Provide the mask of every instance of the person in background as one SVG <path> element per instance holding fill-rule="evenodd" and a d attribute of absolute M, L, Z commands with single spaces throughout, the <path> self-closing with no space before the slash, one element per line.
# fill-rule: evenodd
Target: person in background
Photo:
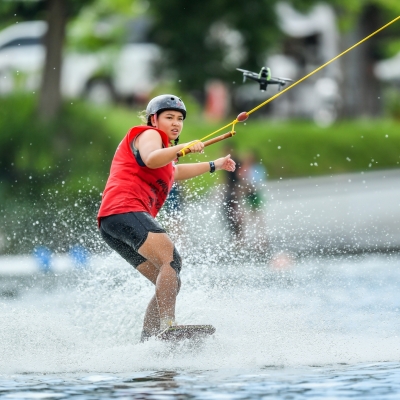
<path fill-rule="evenodd" d="M 247 229 L 247 234 L 254 246 L 254 248 L 258 248 L 261 252 L 265 252 L 268 248 L 266 213 L 266 199 L 264 190 L 267 179 L 267 172 L 255 150 L 249 152 L 242 158 L 240 173 L 241 187 L 243 191 L 247 214 L 246 222 L 251 229 Z"/>
<path fill-rule="evenodd" d="M 169 214 L 174 215 L 181 212 L 182 210 L 182 203 L 183 201 L 182 196 L 181 189 L 178 183 L 174 182 L 166 200 L 164 207 L 167 211 Z"/>
<path fill-rule="evenodd" d="M 155 285 L 155 293 L 148 305 L 144 319 L 141 341 L 157 335 L 176 324 L 175 319 L 176 297 L 180 289 L 180 275 L 182 260 L 170 237 L 155 218 L 170 192 L 174 180 L 185 180 L 207 173 L 213 173 L 218 170 L 235 171 L 235 163 L 229 154 L 214 161 L 188 164 L 176 164 L 177 153 L 187 145 L 193 153 L 203 152 L 204 146 L 203 142 L 195 141 L 190 144 L 178 144 L 180 136 L 187 113 L 183 101 L 175 95 L 165 94 L 153 98 L 145 109 L 145 125 L 132 127 L 122 140 L 115 153 L 97 217 L 101 236 L 109 246 L 117 252 L 147 279 Z"/>
<path fill-rule="evenodd" d="M 175 181 L 163 206 L 164 212 L 162 218 L 162 224 L 167 231 L 170 237 L 174 242 L 178 248 L 183 244 L 185 237 L 186 228 L 183 223 L 185 214 L 184 209 L 184 202 L 183 189 L 182 185 Z"/>
<path fill-rule="evenodd" d="M 249 207 L 251 211 L 258 211 L 262 206 L 264 201 L 262 191 L 262 187 L 265 183 L 267 179 L 267 173 L 266 169 L 261 162 L 260 159 L 257 155 L 256 151 L 250 151 L 243 158 L 240 173 L 240 177 L 244 188 L 246 203 Z"/>
<path fill-rule="evenodd" d="M 225 152 L 229 152 L 236 161 L 237 168 L 233 171 L 228 171 L 225 173 L 226 185 L 226 193 L 223 202 L 223 206 L 228 227 L 233 238 L 238 241 L 242 240 L 243 230 L 243 219 L 241 207 L 241 199 L 242 197 L 241 192 L 239 170 L 240 172 L 241 164 L 236 154 L 234 147 L 227 145 L 224 149 Z"/>

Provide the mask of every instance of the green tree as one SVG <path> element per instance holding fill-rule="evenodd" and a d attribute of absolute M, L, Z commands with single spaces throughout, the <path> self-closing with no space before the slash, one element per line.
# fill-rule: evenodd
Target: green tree
<path fill-rule="evenodd" d="M 52 119 L 57 115 L 60 109 L 62 100 L 61 95 L 61 90 L 60 86 L 62 69 L 62 55 L 64 44 L 68 5 L 65 0 L 47 0 L 46 17 L 48 28 L 45 38 L 46 55 L 39 100 L 39 116 L 43 119 Z"/>
<path fill-rule="evenodd" d="M 46 42 L 47 58 L 43 73 L 43 85 L 38 100 L 31 94 L 22 95 L 18 93 L 0 99 L 0 129 L 3 133 L 0 137 L 0 197 L 13 195 L 17 197 L 28 190 L 30 197 L 39 196 L 52 185 L 59 186 L 60 181 L 68 181 L 69 190 L 75 190 L 77 177 L 96 181 L 96 176 L 106 176 L 98 173 L 104 166 L 102 162 L 114 146 L 109 146 L 109 131 L 102 110 L 99 115 L 91 114 L 82 102 L 62 102 L 60 90 L 61 61 L 64 44 L 68 39 L 65 34 L 67 25 L 77 23 L 81 12 L 94 15 L 90 31 L 95 31 L 95 21 L 108 16 L 112 17 L 113 5 L 119 14 L 123 14 L 125 18 L 137 12 L 134 0 L 70 0 L 16 1 L 0 1 L 0 23 L 2 27 L 28 20 L 47 20 L 49 24 Z M 98 41 L 100 47 L 105 42 Z M 19 191 L 15 190 L 18 183 Z"/>
<path fill-rule="evenodd" d="M 182 90 L 202 91 L 207 80 L 211 78 L 218 78 L 231 81 L 240 78 L 235 71 L 236 66 L 252 69 L 264 63 L 266 50 L 272 45 L 277 36 L 278 32 L 274 10 L 275 0 L 247 0 L 242 2 L 227 0 L 216 0 L 207 2 L 180 0 L 151 0 L 149 12 L 154 19 L 152 39 L 164 49 L 166 57 L 166 63 L 161 67 L 170 66 L 177 74 L 177 81 L 181 82 Z"/>
<path fill-rule="evenodd" d="M 139 1 L 127 0 L 94 0 L 93 2 L 82 8 L 79 14 L 68 25 L 67 45 L 77 51 L 95 52 L 110 47 L 119 48 L 127 37 L 127 28 L 128 22 L 145 14 L 146 9 L 145 4 Z"/>
<path fill-rule="evenodd" d="M 41 118 L 45 120 L 49 120 L 55 118 L 60 109 L 62 100 L 60 86 L 62 67 L 62 54 L 64 46 L 67 21 L 79 12 L 82 7 L 92 2 L 94 0 L 43 0 L 36 2 L 26 2 L 15 0 L 17 1 L 1 2 L 0 8 L 0 12 L 4 20 L 17 22 L 16 17 L 20 20 L 37 19 L 45 19 L 48 24 L 48 29 L 45 38 L 46 55 L 45 64 L 43 70 L 42 84 L 39 97 L 38 113 Z"/>

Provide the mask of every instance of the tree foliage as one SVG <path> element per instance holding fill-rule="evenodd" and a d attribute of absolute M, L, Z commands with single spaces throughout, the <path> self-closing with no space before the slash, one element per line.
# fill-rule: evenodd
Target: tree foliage
<path fill-rule="evenodd" d="M 11 1 L 0 1 L 0 23 L 2 27 L 4 27 L 13 23 L 38 19 L 45 19 L 48 11 L 51 0 L 26 1 L 20 0 L 15 0 Z M 66 18 L 70 19 L 78 15 L 82 8 L 98 0 L 58 0 L 65 4 L 67 13 Z"/>
<path fill-rule="evenodd" d="M 179 0 L 151 0 L 150 5 L 150 12 L 154 20 L 152 39 L 165 50 L 166 57 L 165 64 L 173 68 L 177 73 L 177 79 L 185 90 L 202 90 L 207 80 L 216 78 L 234 80 L 238 73 L 232 74 L 236 67 L 258 68 L 264 63 L 266 50 L 272 46 L 278 34 L 276 19 L 274 10 L 275 0 L 248 0 L 241 2 L 236 2 L 228 0 L 217 0 L 206 2 Z"/>
<path fill-rule="evenodd" d="M 46 3 L 43 1 L 34 2 L 20 1 L 0 1 L 0 19 L 1 27 L 3 28 L 13 23 L 17 23 L 21 21 L 30 20 L 36 18 L 43 19 L 45 14 L 46 8 Z"/>
<path fill-rule="evenodd" d="M 45 19 L 48 24 L 48 30 L 45 38 L 46 56 L 45 64 L 43 70 L 42 84 L 39 101 L 39 116 L 43 119 L 51 119 L 56 117 L 60 109 L 62 100 L 60 87 L 62 64 L 62 55 L 64 44 L 66 27 L 68 19 L 77 14 L 82 7 L 92 2 L 94 0 L 43 0 L 36 2 L 15 1 L 1 2 L 0 11 L 4 21 L 17 23 L 22 20 Z"/>
<path fill-rule="evenodd" d="M 400 42 L 399 38 L 400 28 L 400 22 L 397 22 L 359 46 L 341 60 L 343 73 L 342 85 L 344 102 L 343 107 L 343 116 L 377 116 L 382 112 L 381 85 L 374 73 L 374 66 L 377 61 L 392 56 L 400 50 Z M 331 0 L 329 4 L 335 8 L 340 29 L 342 33 L 341 44 L 343 50 L 361 40 L 380 28 L 400 14 L 400 2 L 396 0 Z M 292 4 L 296 7 L 305 10 L 317 4 L 319 0 L 293 0 Z"/>
<path fill-rule="evenodd" d="M 146 8 L 142 2 L 130 0 L 94 0 L 93 2 L 82 8 L 77 18 L 75 18 L 68 24 L 68 31 L 67 44 L 75 50 L 92 52 L 101 50 L 112 47 L 119 47 L 127 39 L 127 28 L 128 22 L 141 16 L 145 13 Z"/>
<path fill-rule="evenodd" d="M 355 0 L 351 1 L 345 0 L 330 0 L 329 4 L 333 6 L 338 16 L 339 24 L 341 30 L 344 34 L 357 28 L 363 15 L 369 9 L 374 9 L 376 14 L 379 19 L 381 24 L 383 25 L 396 17 L 400 15 L 400 2 L 397 0 Z M 400 23 L 395 24 L 390 27 L 385 31 L 381 33 L 377 39 L 384 38 L 380 44 L 387 48 L 393 48 L 391 42 L 398 40 L 400 29 Z M 307 10 L 320 2 L 317 0 L 291 0 L 294 6 L 301 10 Z M 394 55 L 392 53 L 385 55 Z"/>
<path fill-rule="evenodd" d="M 103 116 L 105 111 L 76 101 L 64 104 L 57 119 L 50 121 L 42 121 L 35 117 L 35 99 L 31 94 L 25 95 L 16 95 L 0 98 L 0 156 L 0 196 L 21 197 L 27 196 L 33 200 L 38 200 L 47 190 L 62 186 L 64 180 L 70 192 L 75 192 L 96 186 L 100 190 L 103 186 L 109 167 L 109 163 L 118 142 L 116 138 L 110 138 L 110 129 Z"/>

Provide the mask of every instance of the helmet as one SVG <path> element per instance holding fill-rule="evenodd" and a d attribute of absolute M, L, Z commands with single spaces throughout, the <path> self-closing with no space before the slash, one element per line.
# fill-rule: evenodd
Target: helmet
<path fill-rule="evenodd" d="M 186 116 L 186 109 L 184 104 L 182 100 L 178 97 L 174 95 L 168 94 L 160 95 L 152 99 L 147 106 L 146 111 L 146 118 L 149 124 L 150 122 L 150 116 L 154 114 L 158 114 L 166 110 L 173 110 L 178 111 L 182 113 L 185 120 Z"/>

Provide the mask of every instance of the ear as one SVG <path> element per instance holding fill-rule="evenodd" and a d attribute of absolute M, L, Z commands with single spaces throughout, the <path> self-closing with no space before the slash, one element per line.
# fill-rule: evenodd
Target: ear
<path fill-rule="evenodd" d="M 158 122 L 157 119 L 157 114 L 153 114 L 152 116 L 151 114 L 151 120 L 152 126 L 158 128 L 157 123 Z"/>

